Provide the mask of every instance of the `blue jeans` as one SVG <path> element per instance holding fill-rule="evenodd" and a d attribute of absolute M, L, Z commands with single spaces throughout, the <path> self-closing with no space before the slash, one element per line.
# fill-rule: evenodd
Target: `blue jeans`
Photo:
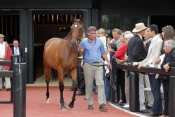
<path fill-rule="evenodd" d="M 150 86 L 151 84 L 151 89 L 153 96 L 154 100 L 152 108 L 152 112 L 158 114 L 162 113 L 162 104 L 161 93 L 160 89 L 161 83 L 160 79 L 155 79 L 155 74 L 149 74 L 148 77 L 149 75 Z"/>

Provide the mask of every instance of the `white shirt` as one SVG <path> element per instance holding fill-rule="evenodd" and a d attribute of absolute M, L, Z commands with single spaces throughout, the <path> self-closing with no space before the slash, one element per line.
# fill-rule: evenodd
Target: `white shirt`
<path fill-rule="evenodd" d="M 14 55 L 20 55 L 19 48 L 18 47 L 14 47 Z"/>
<path fill-rule="evenodd" d="M 0 44 L 0 58 L 5 58 L 5 42 L 1 43 Z"/>
<path fill-rule="evenodd" d="M 162 37 L 161 39 L 160 35 L 155 35 L 152 39 L 150 45 L 148 49 L 148 51 L 147 55 L 145 59 L 138 64 L 141 64 L 143 66 L 151 66 L 154 67 L 152 66 L 157 67 L 155 66 L 159 67 L 153 63 L 156 59 L 160 56 L 163 42 Z"/>

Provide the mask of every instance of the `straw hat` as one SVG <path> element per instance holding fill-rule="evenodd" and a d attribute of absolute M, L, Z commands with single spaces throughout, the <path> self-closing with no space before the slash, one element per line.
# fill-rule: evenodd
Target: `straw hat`
<path fill-rule="evenodd" d="M 143 24 L 145 23 L 137 23 L 136 25 L 135 23 L 135 28 L 131 31 L 135 33 L 137 32 L 140 32 L 146 29 L 147 27 Z"/>
<path fill-rule="evenodd" d="M 0 34 L 0 37 L 2 38 L 6 37 L 2 34 Z"/>

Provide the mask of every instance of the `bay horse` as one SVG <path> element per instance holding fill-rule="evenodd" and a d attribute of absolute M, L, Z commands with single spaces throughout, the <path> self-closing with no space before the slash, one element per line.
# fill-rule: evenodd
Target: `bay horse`
<path fill-rule="evenodd" d="M 83 37 L 83 30 L 84 30 L 82 22 L 78 19 L 76 19 L 72 25 L 70 31 L 65 38 L 52 38 L 47 41 L 46 42 L 44 48 L 43 57 L 44 71 L 45 79 L 47 87 L 46 94 L 46 101 L 48 101 L 49 97 L 49 84 L 51 77 L 51 69 L 53 69 L 57 71 L 57 75 L 59 83 L 60 97 L 60 99 L 61 109 L 66 108 L 68 107 L 65 104 L 63 95 L 64 87 L 64 82 L 63 82 L 65 74 L 70 73 L 73 83 L 73 93 L 71 102 L 69 103 L 69 107 L 73 109 L 77 89 L 77 69 L 78 45 L 78 41 L 80 41 Z"/>

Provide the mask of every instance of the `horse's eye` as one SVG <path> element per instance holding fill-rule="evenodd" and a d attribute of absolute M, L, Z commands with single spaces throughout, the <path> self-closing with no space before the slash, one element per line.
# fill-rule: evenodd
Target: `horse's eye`
<path fill-rule="evenodd" d="M 76 27 L 78 27 L 78 25 L 73 25 Z"/>

